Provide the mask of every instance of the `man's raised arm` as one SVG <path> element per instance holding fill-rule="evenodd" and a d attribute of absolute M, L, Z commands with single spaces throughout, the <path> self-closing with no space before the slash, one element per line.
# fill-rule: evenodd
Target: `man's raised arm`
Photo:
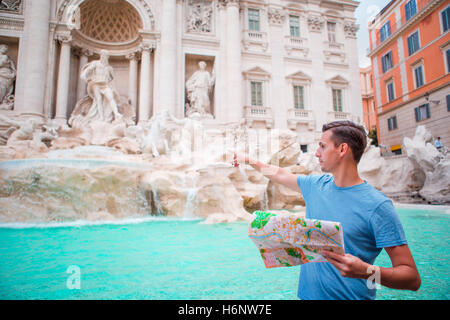
<path fill-rule="evenodd" d="M 260 162 L 260 161 L 249 158 L 248 155 L 234 153 L 237 163 L 243 163 L 248 164 L 261 173 L 266 177 L 272 181 L 279 184 L 283 185 L 295 191 L 300 192 L 300 189 L 297 183 L 297 175 L 293 174 L 287 170 L 283 168 L 276 166 Z"/>

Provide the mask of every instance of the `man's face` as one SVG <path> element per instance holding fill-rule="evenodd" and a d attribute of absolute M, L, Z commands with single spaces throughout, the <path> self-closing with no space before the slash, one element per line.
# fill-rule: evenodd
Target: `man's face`
<path fill-rule="evenodd" d="M 322 172 L 332 172 L 336 168 L 339 163 L 340 158 L 339 156 L 340 152 L 339 151 L 339 145 L 337 148 L 334 143 L 331 139 L 332 135 L 332 130 L 328 130 L 323 133 L 321 138 L 319 142 L 319 146 L 315 154 L 319 161 L 321 168 Z"/>

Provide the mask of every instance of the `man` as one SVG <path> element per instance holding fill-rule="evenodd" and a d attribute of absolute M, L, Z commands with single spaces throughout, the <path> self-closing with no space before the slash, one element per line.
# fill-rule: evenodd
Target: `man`
<path fill-rule="evenodd" d="M 441 150 L 443 146 L 441 140 L 440 136 L 439 138 L 438 136 L 434 143 L 435 147 L 440 151 Z"/>
<path fill-rule="evenodd" d="M 323 253 L 329 263 L 308 263 L 301 266 L 298 294 L 299 299 L 375 299 L 376 293 L 375 285 L 370 280 L 378 280 L 381 285 L 396 289 L 418 290 L 421 282 L 414 260 L 408 247 L 404 232 L 391 200 L 359 177 L 357 167 L 367 143 L 364 128 L 349 121 L 336 121 L 323 126 L 322 134 L 316 154 L 323 172 L 332 173 L 321 175 L 297 176 L 285 169 L 252 160 L 245 156 L 237 155 L 237 161 L 244 161 L 273 181 L 302 193 L 306 204 L 306 218 L 335 221 L 340 222 L 343 228 L 346 254 L 342 255 L 327 251 Z M 392 263 L 392 268 L 377 267 L 372 265 L 383 248 L 388 254 Z"/>

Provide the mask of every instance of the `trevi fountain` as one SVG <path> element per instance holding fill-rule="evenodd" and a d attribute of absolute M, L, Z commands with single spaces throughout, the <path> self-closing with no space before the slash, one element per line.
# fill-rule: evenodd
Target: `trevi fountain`
<path fill-rule="evenodd" d="M 60 222 L 81 220 L 106 221 L 149 216 L 163 216 L 183 218 L 203 218 L 205 223 L 230 222 L 249 219 L 251 211 L 260 209 L 304 211 L 304 202 L 300 194 L 275 184 L 248 165 L 233 166 L 229 150 L 247 152 L 260 160 L 287 168 L 297 174 L 321 173 L 314 152 L 302 153 L 296 134 L 289 130 L 251 129 L 244 122 L 214 127 L 204 125 L 205 119 L 211 118 L 209 96 L 216 74 L 206 71 L 204 62 L 198 63 L 198 69 L 186 82 L 187 98 L 187 118 L 177 119 L 167 108 L 153 115 L 149 121 L 136 124 L 136 116 L 129 102 L 119 96 L 112 83 L 114 72 L 108 61 L 108 51 L 102 49 L 98 59 L 86 64 L 79 75 L 86 82 L 86 95 L 77 102 L 67 123 L 59 123 L 53 119 L 38 121 L 0 115 L 0 122 L 8 127 L 2 134 L 0 150 L 0 223 L 35 222 Z M 406 156 L 388 159 L 380 156 L 379 148 L 369 144 L 359 165 L 361 176 L 375 187 L 399 202 L 441 204 L 450 204 L 450 153 L 440 152 L 431 144 L 432 138 L 424 126 L 418 126 L 414 138 L 403 138 Z M 11 97 L 15 68 L 2 46 L 1 90 L 2 108 L 8 108 L 13 101 Z"/>

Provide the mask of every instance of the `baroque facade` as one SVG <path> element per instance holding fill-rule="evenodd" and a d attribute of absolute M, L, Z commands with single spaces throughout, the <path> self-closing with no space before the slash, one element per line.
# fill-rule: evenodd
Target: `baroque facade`
<path fill-rule="evenodd" d="M 101 50 L 107 50 L 110 56 L 109 64 L 114 68 L 114 86 L 120 96 L 126 98 L 135 111 L 135 122 L 143 123 L 160 111 L 167 108 L 177 118 L 187 117 L 194 102 L 192 93 L 187 88 L 187 83 L 199 69 L 199 63 L 203 60 L 210 87 L 204 88 L 202 100 L 207 102 L 205 124 L 213 127 L 233 123 L 244 123 L 253 128 L 290 129 L 298 134 L 300 144 L 306 146 L 317 141 L 324 123 L 335 120 L 362 121 L 361 95 L 356 38 L 357 27 L 354 16 L 358 2 L 350 0 L 240 0 L 14 0 L 1 0 L 0 5 L 0 44 L 8 45 L 6 54 L 12 60 L 17 72 L 9 104 L 3 105 L 1 113 L 11 117 L 56 119 L 60 124 L 66 124 L 76 105 L 86 94 L 86 83 L 79 77 L 85 64 L 98 59 Z"/>

